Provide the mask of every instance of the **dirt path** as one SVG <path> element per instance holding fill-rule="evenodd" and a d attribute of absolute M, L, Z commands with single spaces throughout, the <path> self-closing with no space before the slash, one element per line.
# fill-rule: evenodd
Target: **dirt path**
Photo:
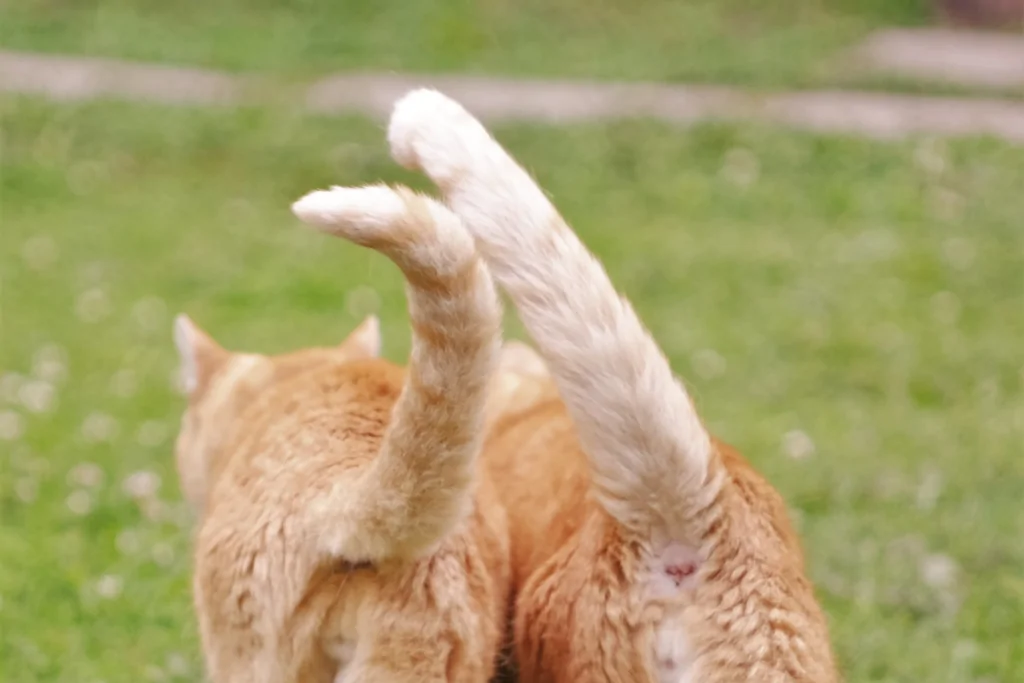
<path fill-rule="evenodd" d="M 864 67 L 878 72 L 919 81 L 957 84 L 972 88 L 1024 88 L 1024 36 L 1019 34 L 940 29 L 891 29 L 875 32 L 853 51 L 851 68 Z"/>
<path fill-rule="evenodd" d="M 484 119 L 530 121 L 558 123 L 631 117 L 646 117 L 682 125 L 707 120 L 747 120 L 767 122 L 800 129 L 890 139 L 915 134 L 951 136 L 987 135 L 1024 145 L 1024 102 L 989 99 L 932 97 L 848 91 L 821 91 L 761 93 L 726 87 L 659 84 L 529 80 L 451 76 L 379 74 L 365 73 L 329 77 L 295 90 L 308 109 L 321 113 L 358 113 L 384 117 L 395 99 L 410 88 L 431 85 L 458 99 Z M 257 79 L 212 71 L 86 58 L 0 51 L 0 92 L 30 94 L 65 102 L 109 98 L 192 106 L 222 106 L 258 101 L 275 88 Z"/>

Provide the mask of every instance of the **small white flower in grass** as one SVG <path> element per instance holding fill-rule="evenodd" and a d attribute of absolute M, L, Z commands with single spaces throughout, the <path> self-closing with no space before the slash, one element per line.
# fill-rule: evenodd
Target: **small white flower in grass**
<path fill-rule="evenodd" d="M 167 655 L 165 666 L 168 673 L 175 677 L 186 677 L 191 671 L 191 667 L 187 658 L 179 653 L 175 652 Z"/>
<path fill-rule="evenodd" d="M 929 195 L 929 206 L 932 214 L 936 219 L 948 223 L 960 220 L 963 216 L 966 200 L 961 194 L 949 188 L 937 187 L 932 190 Z"/>
<path fill-rule="evenodd" d="M 164 422 L 153 420 L 149 420 L 140 425 L 136 435 L 136 439 L 139 444 L 146 447 L 154 447 L 159 446 L 165 443 L 169 435 L 169 428 Z"/>
<path fill-rule="evenodd" d="M 959 567 L 954 559 L 946 554 L 932 553 L 921 558 L 919 565 L 919 572 L 922 580 L 925 584 L 934 589 L 949 589 L 955 585 L 959 571 Z"/>
<path fill-rule="evenodd" d="M 928 138 L 922 140 L 917 146 L 914 152 L 914 160 L 918 168 L 931 175 L 939 175 L 946 169 L 948 154 L 944 141 L 934 138 Z"/>
<path fill-rule="evenodd" d="M 904 329 L 894 322 L 883 322 L 873 329 L 872 333 L 876 346 L 881 349 L 888 352 L 896 352 L 906 347 L 909 342 L 909 337 Z"/>
<path fill-rule="evenodd" d="M 114 599 L 121 595 L 123 588 L 123 581 L 121 577 L 107 574 L 101 577 L 96 583 L 95 588 L 97 595 L 105 599 Z"/>
<path fill-rule="evenodd" d="M 11 403 L 15 403 L 19 401 L 19 395 L 20 389 L 26 380 L 22 375 L 13 372 L 9 372 L 0 377 L 0 398 L 6 402 Z"/>
<path fill-rule="evenodd" d="M 53 386 L 48 382 L 41 380 L 31 380 L 22 384 L 19 390 L 19 401 L 29 412 L 37 414 L 48 412 L 53 408 L 56 393 Z"/>
<path fill-rule="evenodd" d="M 154 497 L 148 497 L 139 499 L 139 505 L 142 512 L 148 521 L 155 523 L 161 523 L 168 520 L 171 515 L 171 510 L 167 503 Z"/>
<path fill-rule="evenodd" d="M 981 402 L 994 406 L 998 403 L 1002 403 L 999 378 L 992 376 L 980 380 L 976 386 L 975 393 Z"/>
<path fill-rule="evenodd" d="M 98 412 L 94 412 L 87 416 L 81 427 L 81 433 L 85 440 L 92 443 L 109 442 L 114 440 L 117 436 L 119 432 L 119 425 L 115 418 L 107 414 Z"/>
<path fill-rule="evenodd" d="M 21 438 L 24 432 L 24 419 L 19 413 L 9 410 L 0 411 L 0 440 L 5 441 L 16 441 Z"/>
<path fill-rule="evenodd" d="M 115 373 L 111 378 L 110 383 L 110 391 L 116 396 L 123 398 L 131 398 L 137 393 L 138 387 L 138 383 L 135 371 L 129 368 L 122 368 Z"/>
<path fill-rule="evenodd" d="M 894 231 L 886 227 L 865 230 L 857 235 L 850 245 L 852 249 L 851 260 L 861 262 L 883 262 L 892 258 L 898 254 L 901 248 L 900 238 Z"/>
<path fill-rule="evenodd" d="M 953 325 L 958 320 L 961 309 L 961 303 L 958 297 L 953 293 L 946 291 L 940 291 L 931 297 L 930 304 L 932 315 L 935 320 L 945 325 Z"/>
<path fill-rule="evenodd" d="M 170 543 L 164 542 L 160 542 L 154 545 L 151 553 L 153 561 L 158 565 L 163 567 L 167 567 L 173 564 L 175 560 L 175 552 L 173 547 Z"/>
<path fill-rule="evenodd" d="M 727 362 L 724 357 L 714 350 L 710 349 L 703 349 L 694 353 L 691 359 L 691 363 L 696 373 L 703 378 L 708 379 L 718 377 L 724 374 L 727 368 Z"/>
<path fill-rule="evenodd" d="M 133 305 L 132 312 L 132 316 L 140 328 L 147 332 L 163 331 L 166 326 L 167 308 L 163 300 L 158 297 L 148 297 L 138 301 Z"/>
<path fill-rule="evenodd" d="M 873 577 L 867 577 L 855 583 L 854 592 L 854 600 L 862 607 L 870 609 L 877 603 L 877 587 L 876 582 Z"/>
<path fill-rule="evenodd" d="M 195 512 L 186 502 L 181 502 L 171 507 L 169 515 L 170 521 L 183 531 L 191 528 L 195 525 Z"/>
<path fill-rule="evenodd" d="M 50 237 L 46 235 L 38 235 L 28 239 L 22 246 L 21 255 L 26 264 L 35 271 L 44 270 L 52 265 L 57 260 L 58 250 L 56 242 Z"/>
<path fill-rule="evenodd" d="M 972 660 L 979 654 L 980 649 L 976 641 L 965 639 L 957 641 L 954 645 L 952 653 L 952 657 L 953 661 L 959 664 Z"/>
<path fill-rule="evenodd" d="M 354 288 L 346 294 L 345 303 L 345 309 L 354 319 L 361 320 L 368 315 L 377 313 L 381 305 L 381 300 L 377 291 L 371 287 L 363 285 Z"/>
<path fill-rule="evenodd" d="M 738 187 L 745 188 L 750 187 L 758 180 L 760 173 L 760 164 L 758 158 L 751 150 L 743 148 L 733 148 L 727 152 L 720 173 L 726 181 Z"/>
<path fill-rule="evenodd" d="M 878 498 L 882 500 L 891 500 L 904 495 L 910 487 L 904 476 L 899 471 L 891 469 L 887 469 L 878 473 L 875 478 L 875 493 Z"/>
<path fill-rule="evenodd" d="M 138 532 L 133 529 L 126 529 L 119 532 L 115 540 L 115 544 L 120 553 L 126 555 L 136 555 L 142 550 L 142 541 Z"/>
<path fill-rule="evenodd" d="M 785 455 L 795 460 L 801 460 L 809 458 L 815 454 L 815 444 L 809 435 L 801 430 L 792 430 L 783 435 L 782 441 L 782 450 Z"/>
<path fill-rule="evenodd" d="M 66 180 L 69 190 L 79 196 L 87 196 L 93 194 L 98 186 L 102 184 L 110 174 L 106 165 L 94 160 L 75 162 L 67 169 Z"/>
<path fill-rule="evenodd" d="M 944 485 L 942 473 L 937 470 L 933 469 L 926 472 L 917 490 L 916 501 L 918 508 L 924 510 L 930 510 L 934 508 L 943 489 Z"/>
<path fill-rule="evenodd" d="M 18 479 L 15 483 L 15 494 L 20 501 L 26 504 L 34 502 L 38 495 L 38 483 L 34 478 L 25 476 Z"/>
<path fill-rule="evenodd" d="M 159 667 L 152 665 L 147 665 L 143 671 L 145 678 L 151 681 L 163 681 L 167 679 L 167 673 Z"/>
<path fill-rule="evenodd" d="M 927 545 L 925 540 L 922 536 L 914 534 L 908 534 L 896 538 L 888 542 L 885 548 L 885 552 L 891 560 L 904 562 L 907 558 L 919 560 L 926 555 Z"/>
<path fill-rule="evenodd" d="M 126 478 L 123 483 L 123 489 L 126 494 L 135 499 L 141 499 L 152 498 L 158 491 L 162 483 L 159 475 L 151 471 L 144 470 L 133 473 Z"/>
<path fill-rule="evenodd" d="M 83 290 L 97 286 L 103 282 L 106 276 L 107 266 L 102 262 L 90 262 L 80 266 L 76 275 L 78 289 Z"/>
<path fill-rule="evenodd" d="M 100 486 L 103 482 L 105 477 L 103 470 L 96 463 L 84 462 L 77 465 L 68 472 L 67 479 L 68 484 L 76 487 L 93 488 Z"/>
<path fill-rule="evenodd" d="M 86 323 L 95 323 L 109 316 L 112 311 L 112 306 L 105 291 L 97 287 L 84 291 L 77 299 L 75 310 L 77 317 L 82 321 Z"/>
<path fill-rule="evenodd" d="M 33 475 L 43 479 L 52 471 L 53 467 L 52 463 L 48 458 L 35 455 L 31 448 L 21 442 L 12 448 L 9 455 L 9 462 L 12 469 L 18 472 Z"/>
<path fill-rule="evenodd" d="M 67 374 L 67 354 L 61 347 L 54 344 L 50 344 L 39 349 L 33 356 L 32 366 L 34 375 L 41 380 L 53 383 L 63 380 Z"/>
<path fill-rule="evenodd" d="M 90 493 L 82 488 L 74 491 L 67 497 L 65 502 L 66 506 L 71 513 L 80 516 L 84 516 L 90 513 L 93 508 L 93 499 Z"/>
<path fill-rule="evenodd" d="M 967 270 L 974 264 L 976 257 L 976 249 L 972 242 L 964 238 L 956 237 L 947 239 L 943 244 L 942 248 L 944 259 L 948 265 L 957 270 Z"/>

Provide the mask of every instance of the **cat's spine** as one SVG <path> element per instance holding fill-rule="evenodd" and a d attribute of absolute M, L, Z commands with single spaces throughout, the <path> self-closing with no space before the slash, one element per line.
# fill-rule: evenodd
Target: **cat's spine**
<path fill-rule="evenodd" d="M 599 261 L 583 246 L 538 185 L 462 106 L 434 90 L 416 90 L 395 105 L 388 134 L 393 156 L 402 165 L 422 170 L 440 187 L 448 204 L 473 235 L 497 282 L 507 291 L 548 364 L 577 428 L 592 468 L 597 494 L 605 509 L 627 527 L 685 537 L 701 534 L 691 526 L 699 510 L 711 504 L 723 480 L 710 438 L 686 390 L 673 375 L 668 362 L 627 301 L 618 294 Z"/>
<path fill-rule="evenodd" d="M 477 255 L 474 242 L 458 218 L 441 204 L 403 188 L 373 186 L 312 192 L 293 205 L 293 211 L 304 222 L 387 255 L 405 274 L 412 331 L 412 347 L 405 385 L 395 408 L 379 454 L 347 508 L 356 528 L 337 554 L 368 560 L 414 556 L 427 550 L 463 519 L 471 504 L 475 461 L 481 445 L 488 385 L 497 364 L 500 345 L 501 309 L 490 274 Z"/>

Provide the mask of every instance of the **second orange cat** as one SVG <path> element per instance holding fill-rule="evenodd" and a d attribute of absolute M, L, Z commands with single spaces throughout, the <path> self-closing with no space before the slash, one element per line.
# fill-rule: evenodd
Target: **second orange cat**
<path fill-rule="evenodd" d="M 182 489 L 200 514 L 195 546 L 194 597 L 208 673 L 213 683 L 484 683 L 491 677 L 504 639 L 509 583 L 507 522 L 487 472 L 478 466 L 486 402 L 498 359 L 501 311 L 492 283 L 460 221 L 440 204 L 404 190 L 373 187 L 312 194 L 294 207 L 304 221 L 390 256 L 405 274 L 413 332 L 412 352 L 408 371 L 376 358 L 379 342 L 376 321 L 371 319 L 337 348 L 313 349 L 274 357 L 226 351 L 183 316 L 175 324 L 189 401 L 176 448 Z"/>
<path fill-rule="evenodd" d="M 388 133 L 394 158 L 404 165 L 423 170 L 440 188 L 446 201 L 472 233 L 497 282 L 506 290 L 546 361 L 554 382 L 546 396 L 536 392 L 516 414 L 499 419 L 485 449 L 511 523 L 516 653 L 522 680 L 529 683 L 831 683 L 838 680 L 825 621 L 805 573 L 802 553 L 779 494 L 734 451 L 708 434 L 688 394 L 627 301 L 618 295 L 599 262 L 583 246 L 540 189 L 468 111 L 435 91 L 419 90 L 397 103 Z"/>

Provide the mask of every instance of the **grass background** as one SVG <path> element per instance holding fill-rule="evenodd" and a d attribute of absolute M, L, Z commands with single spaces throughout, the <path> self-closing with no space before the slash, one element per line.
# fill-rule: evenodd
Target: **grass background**
<path fill-rule="evenodd" d="M 652 328 L 716 432 L 741 448 L 785 495 L 799 524 L 847 681 L 1019 681 L 1024 673 L 1024 510 L 1019 503 L 1024 474 L 1024 232 L 1024 150 L 988 140 L 885 144 L 780 131 L 752 125 L 702 126 L 687 132 L 636 120 L 608 125 L 500 128 L 499 137 L 538 177 Z M 300 229 L 286 207 L 310 188 L 383 179 L 423 184 L 388 161 L 380 125 L 363 120 L 314 118 L 281 108 L 199 111 L 109 103 L 70 106 L 7 97 L 0 104 L 0 678 L 11 683 L 200 680 L 201 672 L 188 587 L 189 517 L 177 490 L 170 451 L 183 401 L 171 388 L 175 359 L 169 331 L 174 312 L 186 311 L 229 347 L 270 352 L 339 339 L 368 311 L 381 312 L 387 355 L 400 360 L 409 347 L 401 280 L 384 258 Z M 297 6 L 340 18 L 328 5 L 220 2 L 175 11 L 141 2 L 101 5 L 113 28 L 70 31 L 80 12 L 61 2 L 4 5 L 0 28 L 7 45 L 115 53 L 284 70 L 412 59 L 398 47 L 416 39 L 416 2 L 391 34 L 346 57 L 313 40 L 258 40 L 240 28 L 283 15 L 302 25 Z M 641 64 L 645 12 L 732 11 L 733 4 L 641 2 L 621 34 L 636 36 L 632 49 L 597 33 L 574 67 L 594 73 Z M 514 20 L 496 27 L 509 54 L 525 54 L 530 44 Z M 766 23 L 756 40 L 799 46 L 797 22 L 788 28 Z M 797 60 L 774 68 L 744 57 L 749 78 L 787 79 Z M 488 69 L 501 59 L 466 57 L 452 68 Z M 495 3 L 527 25 L 541 11 Z M 797 3 L 821 12 L 850 12 L 851 3 Z M 189 22 L 192 13 L 213 17 L 226 35 Z M 544 42 L 551 64 L 568 46 Z M 531 72 L 526 62 L 511 61 L 502 70 Z"/>
<path fill-rule="evenodd" d="M 846 78 L 841 69 L 842 51 L 879 25 L 922 25 L 931 15 L 931 0 L 642 0 L 349 0 L 206 0 L 194 3 L 147 0 L 14 0 L 0 4 L 0 42 L 8 48 L 56 51 L 153 61 L 167 61 L 239 70 L 261 70 L 305 75 L 336 69 L 392 69 L 417 72 L 452 71 L 489 74 L 695 81 L 722 81 L 768 86 L 812 84 Z"/>

